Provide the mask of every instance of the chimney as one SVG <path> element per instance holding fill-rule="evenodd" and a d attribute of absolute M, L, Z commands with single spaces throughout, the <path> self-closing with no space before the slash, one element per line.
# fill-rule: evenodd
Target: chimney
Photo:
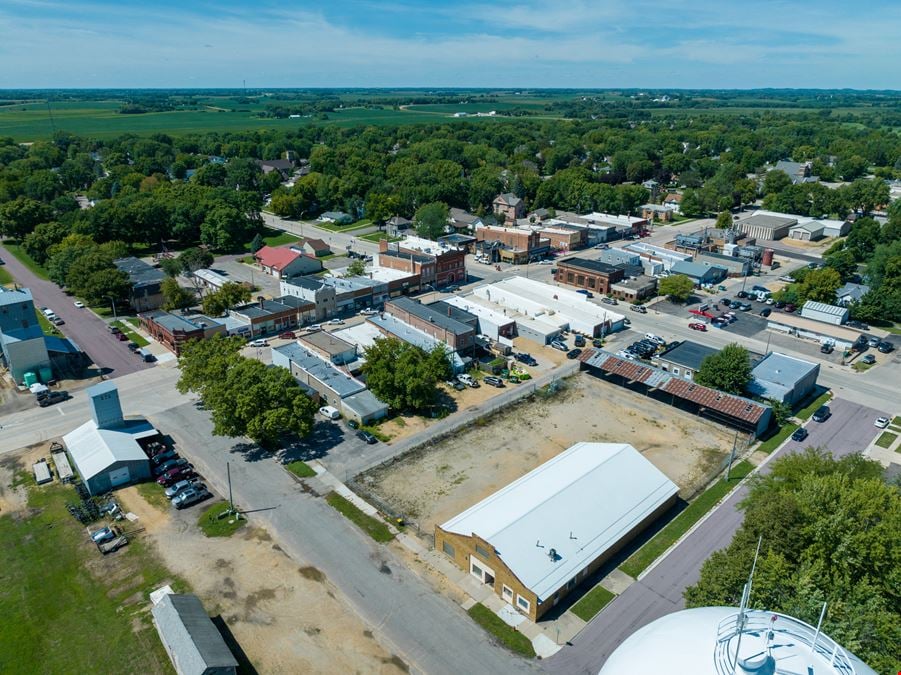
<path fill-rule="evenodd" d="M 257 299 L 260 309 L 263 309 L 264 297 L 262 296 L 258 296 Z"/>

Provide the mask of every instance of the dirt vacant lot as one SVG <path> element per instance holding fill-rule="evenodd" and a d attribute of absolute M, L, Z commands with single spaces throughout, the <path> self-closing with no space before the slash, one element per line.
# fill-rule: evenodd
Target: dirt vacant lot
<path fill-rule="evenodd" d="M 358 482 L 395 510 L 416 522 L 423 533 L 432 533 L 435 524 L 440 524 L 578 442 L 624 442 L 632 445 L 679 486 L 681 496 L 687 498 L 703 487 L 724 464 L 731 447 L 733 434 L 722 427 L 582 373 L 565 380 L 565 389 L 547 398 L 535 398 L 475 424 L 471 428 L 408 455 L 391 465 L 375 469 L 360 477 Z"/>

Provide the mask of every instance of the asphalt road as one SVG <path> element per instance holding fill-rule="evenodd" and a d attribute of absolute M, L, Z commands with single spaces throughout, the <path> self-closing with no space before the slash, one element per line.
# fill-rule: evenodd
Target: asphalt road
<path fill-rule="evenodd" d="M 67 295 L 53 282 L 41 279 L 35 275 L 8 251 L 0 245 L 0 251 L 8 269 L 19 285 L 30 289 L 37 309 L 43 306 L 50 308 L 66 322 L 60 328 L 94 363 L 109 379 L 148 369 L 151 365 L 144 362 L 128 350 L 125 342 L 119 342 L 109 332 L 106 323 L 87 308 L 81 309 L 75 307 L 73 298 Z"/>
<path fill-rule="evenodd" d="M 685 588 L 698 580 L 702 564 L 713 552 L 726 546 L 741 523 L 744 515 L 736 507 L 748 491 L 743 485 L 695 528 L 678 546 L 615 599 L 571 641 L 571 645 L 542 662 L 542 667 L 549 672 L 569 675 L 596 674 L 611 653 L 635 631 L 660 617 L 684 608 L 682 594 Z M 844 456 L 864 449 L 877 433 L 872 420 L 886 413 L 838 398 L 833 402 L 833 418 L 816 428 L 816 422 L 807 423 L 811 432 L 807 442 L 800 444 L 791 441 L 772 454 L 768 460 L 814 445 L 821 445 L 831 450 L 835 456 Z M 768 462 L 759 469 L 763 473 L 768 472 Z"/>
<path fill-rule="evenodd" d="M 379 637 L 411 667 L 412 672 L 436 674 L 536 672 L 538 667 L 490 643 L 487 634 L 448 598 L 437 593 L 398 559 L 389 547 L 378 545 L 320 498 L 310 493 L 275 461 L 230 439 L 212 436 L 209 416 L 189 402 L 149 417 L 160 430 L 175 437 L 177 449 L 194 463 L 219 494 L 228 494 L 225 462 L 230 462 L 234 498 L 239 507 L 252 512 L 251 521 L 268 527 L 282 548 L 300 564 L 316 566 L 339 589 L 360 616 L 378 631 Z"/>

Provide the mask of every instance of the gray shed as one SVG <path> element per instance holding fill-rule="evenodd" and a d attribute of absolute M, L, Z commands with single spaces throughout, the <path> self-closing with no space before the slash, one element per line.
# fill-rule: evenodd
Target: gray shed
<path fill-rule="evenodd" d="M 166 594 L 151 609 L 158 633 L 178 675 L 230 675 L 235 673 L 238 664 L 215 625 L 207 614 L 199 598 L 192 594 Z"/>

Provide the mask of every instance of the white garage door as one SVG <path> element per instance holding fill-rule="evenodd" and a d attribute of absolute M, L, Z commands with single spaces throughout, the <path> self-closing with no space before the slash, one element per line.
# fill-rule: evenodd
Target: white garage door
<path fill-rule="evenodd" d="M 128 483 L 130 480 L 130 474 L 127 466 L 111 471 L 109 475 L 111 486 L 114 487 Z"/>

